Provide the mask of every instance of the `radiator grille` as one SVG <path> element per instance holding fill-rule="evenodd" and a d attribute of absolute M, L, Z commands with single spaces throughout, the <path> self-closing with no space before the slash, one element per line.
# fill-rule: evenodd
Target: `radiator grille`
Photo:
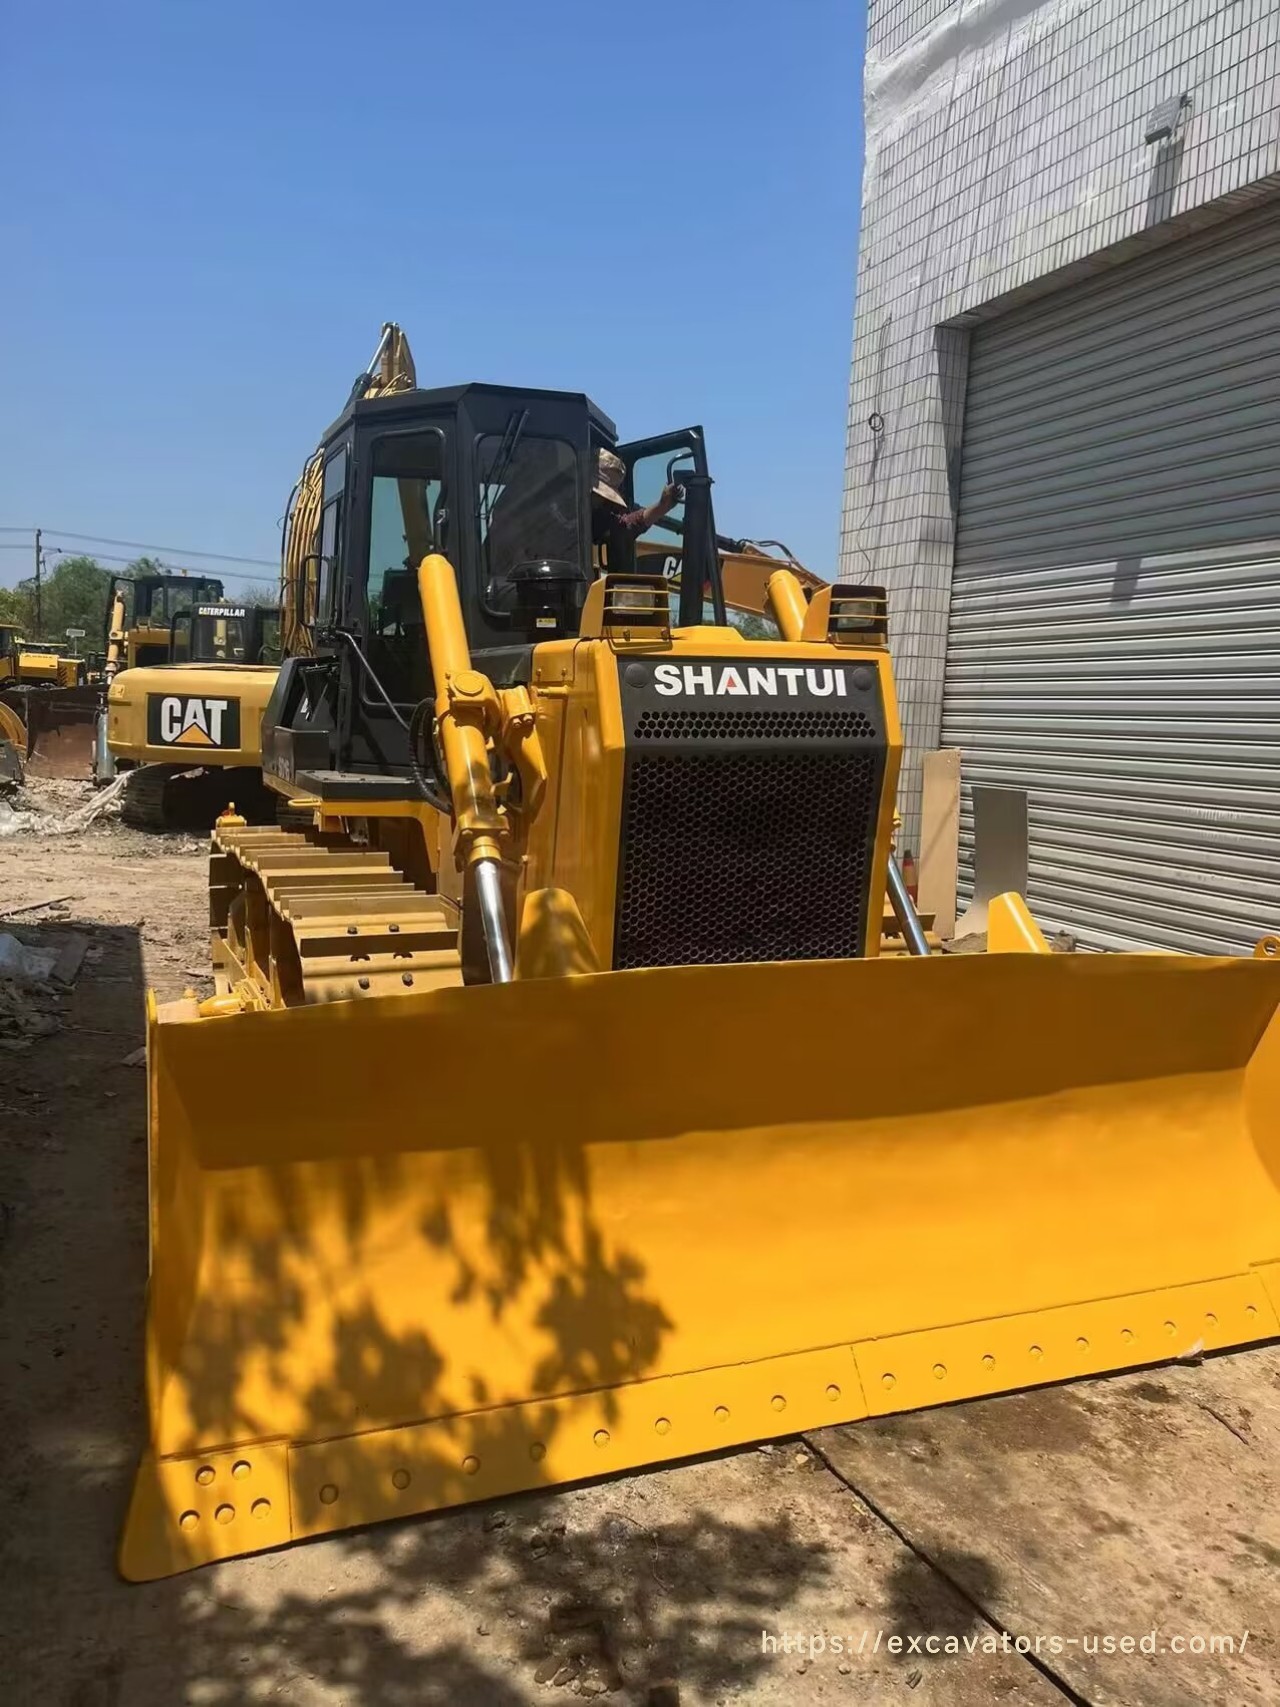
<path fill-rule="evenodd" d="M 663 753 L 648 745 L 629 759 L 624 810 L 623 858 L 613 964 L 618 968 L 848 957 L 861 952 L 883 756 L 876 747 L 850 752 L 800 748 L 706 753 Z M 812 712 L 764 713 L 819 721 L 809 736 L 834 735 L 834 720 L 860 714 Z M 666 718 L 698 715 L 664 712 L 646 714 Z"/>
<path fill-rule="evenodd" d="M 675 709 L 645 710 L 635 722 L 636 739 L 686 742 L 803 741 L 833 742 L 870 739 L 874 731 L 869 717 L 857 709 L 795 709 L 762 705 L 746 709 Z"/>

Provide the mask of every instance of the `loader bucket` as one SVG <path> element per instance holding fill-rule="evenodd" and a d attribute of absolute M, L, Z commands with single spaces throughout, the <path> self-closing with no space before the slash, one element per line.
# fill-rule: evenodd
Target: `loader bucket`
<path fill-rule="evenodd" d="M 146 1338 L 150 1432 L 121 1547 L 123 1574 L 141 1580 L 302 1537 L 863 1417 L 1240 1345 L 1276 1334 L 1280 1270 L 1280 962 L 1168 957 L 979 956 L 625 971 L 198 1019 L 193 1001 L 149 1015 L 151 1270 Z"/>
<path fill-rule="evenodd" d="M 95 729 L 101 695 L 93 688 L 70 688 L 27 695 L 28 751 L 28 769 L 36 776 L 90 780 L 94 771 Z"/>

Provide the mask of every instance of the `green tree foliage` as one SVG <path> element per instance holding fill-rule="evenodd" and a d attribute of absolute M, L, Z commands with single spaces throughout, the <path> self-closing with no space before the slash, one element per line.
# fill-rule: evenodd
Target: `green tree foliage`
<path fill-rule="evenodd" d="M 34 632 L 34 614 L 31 601 L 21 588 L 0 588 L 0 624 L 12 624 L 24 633 Z"/>
<path fill-rule="evenodd" d="M 34 577 L 23 581 L 16 590 L 29 614 L 25 619 L 32 627 L 28 638 L 62 641 L 67 627 L 82 627 L 88 636 L 96 639 L 103 627 L 109 572 L 89 555 L 70 555 L 58 559 L 54 568 L 43 577 L 40 602 L 40 634 L 34 633 L 36 614 L 36 583 Z"/>
<path fill-rule="evenodd" d="M 0 623 L 10 623 L 19 628 L 25 638 L 62 642 L 68 627 L 84 628 L 90 648 L 100 639 L 106 612 L 107 591 L 112 572 L 88 554 L 59 556 L 49 553 L 53 563 L 41 578 L 41 621 L 37 624 L 35 578 L 26 578 L 14 588 L 0 588 Z M 223 595 L 230 601 L 251 605 L 274 606 L 278 601 L 278 590 L 274 583 L 232 585 Z M 172 566 L 153 556 L 143 555 L 131 561 L 121 573 L 128 578 L 175 573 Z M 198 572 L 192 570 L 192 579 L 198 579 Z"/>
<path fill-rule="evenodd" d="M 756 614 L 731 610 L 727 614 L 730 625 L 736 628 L 749 640 L 776 640 L 780 637 L 777 625 L 771 618 Z"/>

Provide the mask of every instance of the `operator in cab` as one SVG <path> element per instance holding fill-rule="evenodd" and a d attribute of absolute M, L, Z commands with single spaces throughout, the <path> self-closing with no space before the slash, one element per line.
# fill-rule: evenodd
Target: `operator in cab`
<path fill-rule="evenodd" d="M 676 484 L 666 484 L 656 502 L 646 507 L 629 507 L 621 489 L 627 473 L 623 461 L 611 451 L 602 448 L 596 451 L 592 495 L 592 545 L 602 549 L 605 568 L 609 566 L 610 558 L 626 560 L 626 545 L 670 513 L 683 496 L 682 489 Z"/>

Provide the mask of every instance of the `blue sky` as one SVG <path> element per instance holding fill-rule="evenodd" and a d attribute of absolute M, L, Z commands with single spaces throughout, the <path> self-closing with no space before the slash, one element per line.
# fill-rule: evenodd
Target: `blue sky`
<path fill-rule="evenodd" d="M 110 7 L 79 1 L 11 13 L 0 80 L 0 131 L 11 170 L 0 218 L 5 407 L 0 412 L 0 523 L 274 559 L 287 489 L 391 317 L 409 332 L 421 384 L 477 379 L 588 390 L 631 438 L 700 420 L 707 428 L 722 530 L 780 537 L 823 574 L 835 566 L 861 165 L 863 0 L 685 0 L 679 7 L 544 0 L 358 5 L 328 0 L 122 0 Z M 0 549 L 0 584 L 29 572 L 29 552 Z"/>

